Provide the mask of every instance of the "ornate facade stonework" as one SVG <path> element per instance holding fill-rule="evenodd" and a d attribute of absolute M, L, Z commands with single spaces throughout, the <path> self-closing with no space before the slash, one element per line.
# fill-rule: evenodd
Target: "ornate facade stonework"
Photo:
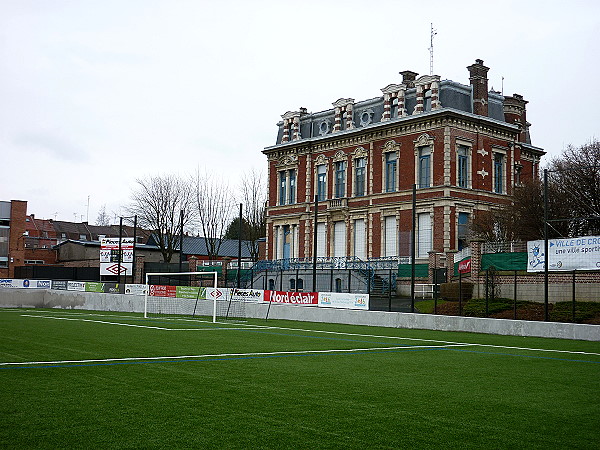
<path fill-rule="evenodd" d="M 304 108 L 284 114 L 278 125 L 277 144 L 262 150 L 269 160 L 269 197 L 267 209 L 267 259 L 278 259 L 285 255 L 297 258 L 312 258 L 314 232 L 319 230 L 318 257 L 340 257 L 340 251 L 348 258 L 404 258 L 408 256 L 412 222 L 412 190 L 416 184 L 416 242 L 419 261 L 426 262 L 429 251 L 444 252 L 460 249 L 467 244 L 468 221 L 478 212 L 509 203 L 514 189 L 527 179 L 537 176 L 540 158 L 546 153 L 530 143 L 526 113 L 526 101 L 518 94 L 508 98 L 487 89 L 487 68 L 480 59 L 468 67 L 470 84 L 466 85 L 409 71 L 402 72 L 402 82 L 390 84 L 381 89 L 382 97 L 361 101 L 343 97 L 332 103 L 333 109 L 309 114 Z M 316 226 L 314 222 L 314 196 L 319 199 Z M 290 189 L 297 190 L 295 197 L 290 197 Z"/>

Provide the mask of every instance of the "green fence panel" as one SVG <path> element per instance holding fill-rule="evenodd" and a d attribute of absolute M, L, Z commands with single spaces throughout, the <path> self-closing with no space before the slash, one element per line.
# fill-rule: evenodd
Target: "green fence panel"
<path fill-rule="evenodd" d="M 415 277 L 420 278 L 428 278 L 429 274 L 428 272 L 429 268 L 428 264 L 415 264 Z M 406 277 L 410 278 L 412 274 L 411 264 L 398 264 L 398 277 Z"/>
<path fill-rule="evenodd" d="M 527 252 L 513 252 L 511 253 L 495 253 L 483 254 L 481 260 L 481 270 L 486 270 L 492 266 L 494 266 L 496 270 L 503 271 L 512 271 L 516 270 L 521 271 L 527 270 Z"/>

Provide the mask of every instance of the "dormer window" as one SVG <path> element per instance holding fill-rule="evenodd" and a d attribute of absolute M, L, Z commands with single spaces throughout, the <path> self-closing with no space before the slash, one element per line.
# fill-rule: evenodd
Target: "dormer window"
<path fill-rule="evenodd" d="M 348 115 L 347 111 L 343 111 L 343 112 L 341 115 L 340 131 L 341 130 L 345 130 L 346 128 L 347 115 Z"/>
<path fill-rule="evenodd" d="M 398 106 L 399 102 L 397 97 L 395 97 L 392 99 L 391 106 L 391 118 L 397 118 L 398 116 Z"/>
<path fill-rule="evenodd" d="M 432 93 L 431 89 L 429 89 L 424 92 L 424 111 L 431 111 L 432 101 Z"/>

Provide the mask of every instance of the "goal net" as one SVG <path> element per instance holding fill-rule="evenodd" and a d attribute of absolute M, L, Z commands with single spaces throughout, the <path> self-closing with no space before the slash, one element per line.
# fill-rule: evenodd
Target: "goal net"
<path fill-rule="evenodd" d="M 171 272 L 167 273 L 147 273 L 144 306 L 144 317 L 187 316 L 197 317 L 202 316 L 209 316 L 216 322 L 216 302 L 211 298 L 207 297 L 207 290 L 211 291 L 217 288 L 218 272 Z"/>
<path fill-rule="evenodd" d="M 214 289 L 206 289 L 206 297 L 212 299 L 214 303 L 214 321 L 223 321 L 227 320 L 236 321 L 247 318 L 246 311 L 246 303 L 248 299 L 243 294 L 244 291 L 249 291 L 232 288 L 218 288 Z"/>

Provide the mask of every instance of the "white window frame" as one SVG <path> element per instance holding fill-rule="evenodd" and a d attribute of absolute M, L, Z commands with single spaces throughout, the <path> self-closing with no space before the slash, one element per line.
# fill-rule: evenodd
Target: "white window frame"
<path fill-rule="evenodd" d="M 456 165 L 456 187 L 467 189 L 472 189 L 472 150 L 473 146 L 472 142 L 457 139 L 455 149 L 456 159 L 455 157 Z M 466 186 L 460 186 L 459 181 L 460 170 L 459 163 L 460 159 L 459 150 L 463 147 L 466 151 L 467 168 L 466 169 Z"/>
<path fill-rule="evenodd" d="M 492 165 L 491 169 L 492 181 L 491 191 L 496 194 L 503 195 L 507 195 L 507 181 L 508 177 L 507 166 L 507 152 L 503 149 L 493 148 L 491 154 L 491 163 Z M 497 155 L 501 155 L 502 159 L 502 175 L 501 186 L 502 192 L 497 192 L 496 187 L 496 172 L 495 168 Z"/>
<path fill-rule="evenodd" d="M 433 250 L 433 220 L 430 212 L 427 211 L 417 213 L 417 229 L 416 238 L 417 242 L 416 249 L 416 258 L 424 258 L 428 257 L 428 253 Z M 421 217 L 429 217 L 429 235 L 425 238 L 429 241 L 425 243 L 425 239 L 422 239 L 424 230 L 421 229 Z M 428 242 L 429 246 L 425 246 L 422 244 L 427 244 Z"/>

